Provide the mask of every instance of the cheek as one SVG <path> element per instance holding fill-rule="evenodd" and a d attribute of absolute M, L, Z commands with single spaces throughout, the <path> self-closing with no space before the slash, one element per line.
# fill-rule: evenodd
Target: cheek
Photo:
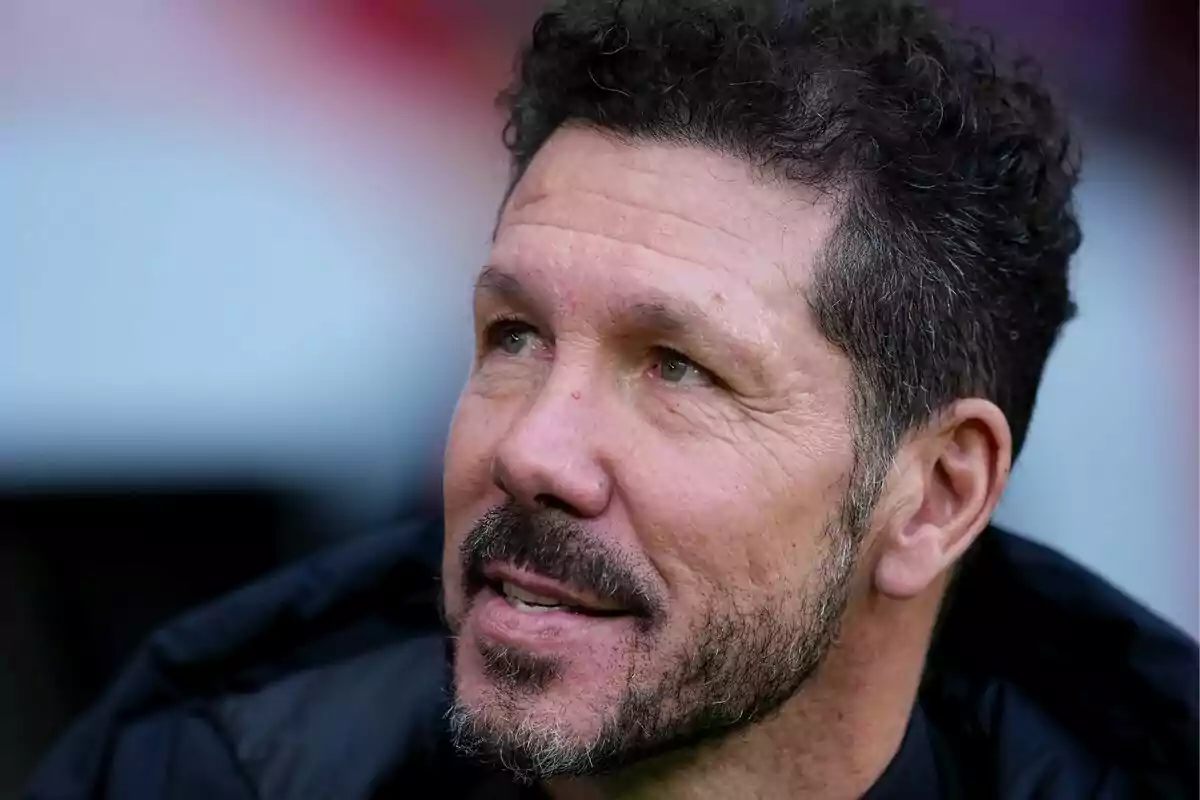
<path fill-rule="evenodd" d="M 449 512 L 461 506 L 462 502 L 478 492 L 480 482 L 488 472 L 489 455 L 494 448 L 489 431 L 494 426 L 485 424 L 488 418 L 480 406 L 487 405 L 476 398 L 464 397 L 460 402 L 451 424 L 445 453 L 444 482 L 445 497 Z"/>
<path fill-rule="evenodd" d="M 810 462 L 798 456 L 795 444 L 778 451 L 759 442 L 708 440 L 702 443 L 674 443 L 655 452 L 646 446 L 629 465 L 625 486 L 636 487 L 628 505 L 650 553 L 671 584 L 683 591 L 705 595 L 719 593 L 752 605 L 769 596 L 778 596 L 803 582 L 818 556 L 826 524 L 840 496 L 829 488 L 839 486 L 839 459 L 826 457 Z"/>
<path fill-rule="evenodd" d="M 477 518 L 496 501 L 497 490 L 492 480 L 492 463 L 493 455 L 508 424 L 502 413 L 503 408 L 487 398 L 471 392 L 469 387 L 460 400 L 451 424 L 445 453 L 443 483 L 444 520 L 446 529 L 445 549 L 448 554 L 456 548 Z"/>
<path fill-rule="evenodd" d="M 546 367 L 535 359 L 493 358 L 473 372 L 464 388 L 451 423 L 444 457 L 443 493 L 448 525 L 457 513 L 472 512 L 480 497 L 487 495 L 495 488 L 492 483 L 491 470 L 494 455 L 514 419 L 537 393 L 545 377 Z"/>

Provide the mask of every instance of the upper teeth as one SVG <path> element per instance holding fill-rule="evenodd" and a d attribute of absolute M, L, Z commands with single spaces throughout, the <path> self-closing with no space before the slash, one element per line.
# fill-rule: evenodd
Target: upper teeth
<path fill-rule="evenodd" d="M 517 586 L 509 582 L 502 583 L 502 592 L 511 600 L 517 600 L 527 604 L 541 606 L 551 607 L 564 605 L 561 601 L 555 598 L 537 595 L 524 590 Z"/>

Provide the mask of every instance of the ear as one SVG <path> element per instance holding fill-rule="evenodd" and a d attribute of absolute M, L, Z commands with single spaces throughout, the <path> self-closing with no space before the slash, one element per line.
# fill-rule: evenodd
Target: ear
<path fill-rule="evenodd" d="M 888 506 L 893 510 L 879 545 L 879 555 L 875 564 L 874 584 L 885 595 L 901 600 L 918 595 L 949 570 L 987 525 L 1006 485 L 1012 462 L 1012 437 L 1006 418 L 995 404 L 977 397 L 955 401 L 902 447 L 908 452 L 894 464 L 904 475 L 895 475 L 897 496 Z"/>

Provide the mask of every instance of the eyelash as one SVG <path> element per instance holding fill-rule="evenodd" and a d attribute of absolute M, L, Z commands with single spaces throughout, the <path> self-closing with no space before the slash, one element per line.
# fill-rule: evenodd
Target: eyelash
<path fill-rule="evenodd" d="M 488 345 L 489 349 L 494 348 L 499 344 L 499 338 L 502 334 L 507 333 L 515 328 L 528 329 L 536 332 L 537 328 L 518 316 L 504 315 L 489 320 L 482 328 L 484 341 Z"/>
<path fill-rule="evenodd" d="M 652 349 L 657 357 L 658 364 L 667 359 L 682 362 L 694 368 L 707 382 L 713 386 L 724 389 L 728 388 L 726 384 L 712 371 L 699 362 L 687 355 L 673 348 L 665 346 L 658 346 Z"/>

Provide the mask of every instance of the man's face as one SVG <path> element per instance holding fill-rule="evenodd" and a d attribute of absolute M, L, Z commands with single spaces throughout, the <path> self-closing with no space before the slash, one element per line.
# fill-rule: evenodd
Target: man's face
<path fill-rule="evenodd" d="M 589 129 L 560 130 L 542 149 L 507 204 L 476 293 L 477 357 L 454 419 L 445 465 L 444 605 L 455 637 L 453 723 L 462 744 L 503 756 L 506 764 L 540 777 L 609 768 L 753 721 L 794 694 L 829 645 L 848 592 L 856 534 L 843 526 L 853 457 L 849 363 L 819 335 L 803 298 L 809 271 L 833 223 L 828 206 L 794 188 L 756 180 L 743 162 L 699 148 L 618 141 Z"/>

